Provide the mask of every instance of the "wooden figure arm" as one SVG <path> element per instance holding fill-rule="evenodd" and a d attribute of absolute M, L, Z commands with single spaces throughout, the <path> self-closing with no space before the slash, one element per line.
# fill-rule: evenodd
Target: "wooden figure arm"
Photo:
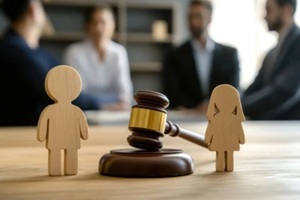
<path fill-rule="evenodd" d="M 238 120 L 242 122 L 245 121 L 245 117 L 243 112 L 241 103 L 242 102 L 238 101 L 237 106 L 237 116 Z"/>
<path fill-rule="evenodd" d="M 245 142 L 245 136 L 243 131 L 239 133 L 239 142 L 240 144 L 244 144 Z"/>
<path fill-rule="evenodd" d="M 245 121 L 245 117 L 243 112 L 241 103 L 242 102 L 238 101 L 237 106 L 237 116 L 239 121 L 241 122 Z M 244 132 L 243 130 L 239 132 L 239 142 L 240 144 L 244 144 L 245 142 L 245 137 Z"/>
<path fill-rule="evenodd" d="M 215 99 L 215 98 L 216 97 L 212 96 L 209 102 L 209 103 L 206 115 L 207 120 L 210 122 L 212 119 L 219 111 L 215 102 L 216 102 Z"/>
<path fill-rule="evenodd" d="M 46 113 L 47 113 L 47 108 L 45 108 L 41 114 L 38 122 L 37 129 L 37 140 L 41 142 L 45 141 L 46 137 L 47 139 L 48 131 L 49 119 Z"/>
<path fill-rule="evenodd" d="M 214 136 L 210 133 L 212 132 L 206 132 L 204 140 L 207 144 L 210 144 L 212 141 L 212 136 Z"/>
<path fill-rule="evenodd" d="M 88 138 L 88 124 L 85 116 L 83 112 L 80 110 L 78 114 L 79 125 L 80 131 L 80 137 L 85 140 L 89 139 Z"/>

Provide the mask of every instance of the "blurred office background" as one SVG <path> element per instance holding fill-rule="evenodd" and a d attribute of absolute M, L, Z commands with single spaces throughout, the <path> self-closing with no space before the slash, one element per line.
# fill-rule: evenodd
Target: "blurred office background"
<path fill-rule="evenodd" d="M 60 58 L 66 46 L 84 37 L 84 14 L 88 7 L 97 3 L 109 3 L 113 8 L 115 13 L 117 24 L 114 40 L 125 45 L 128 51 L 131 70 L 131 75 L 135 91 L 146 89 L 161 91 L 161 85 L 159 75 L 161 68 L 161 63 L 164 53 L 173 45 L 179 44 L 189 37 L 186 21 L 186 9 L 190 0 L 97 0 L 47 0 L 44 5 L 49 18 L 49 25 L 47 30 L 41 41 L 41 45 L 48 49 Z M 211 36 L 215 41 L 234 46 L 238 49 L 241 67 L 241 87 L 244 88 L 250 84 L 261 64 L 263 58 L 268 49 L 272 47 L 276 41 L 276 34 L 268 32 L 266 24 L 264 20 L 265 9 L 265 0 L 212 0 L 214 7 L 213 21 L 210 27 L 210 32 Z M 7 23 L 1 12 L 0 15 L 0 31 L 3 31 Z M 297 24 L 300 24 L 300 9 L 298 9 L 296 16 Z"/>

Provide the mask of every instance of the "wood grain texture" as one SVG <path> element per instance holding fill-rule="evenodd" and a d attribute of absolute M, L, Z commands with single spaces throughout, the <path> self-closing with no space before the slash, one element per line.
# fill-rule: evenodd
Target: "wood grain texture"
<path fill-rule="evenodd" d="M 216 87 L 213 91 L 210 99 L 206 116 L 207 116 L 208 124 L 205 135 L 205 141 L 208 145 L 210 151 L 216 151 L 216 171 L 228 171 L 230 172 L 234 170 L 234 151 L 238 151 L 240 149 L 240 145 L 245 143 L 244 129 L 243 131 L 242 123 L 245 119 L 242 108 L 238 91 L 232 86 L 227 84 L 223 84 Z"/>
<path fill-rule="evenodd" d="M 61 151 L 64 150 L 64 175 L 73 175 L 77 174 L 78 168 L 78 159 L 77 150 L 81 148 L 80 139 L 88 139 L 88 126 L 87 121 L 83 112 L 80 108 L 70 103 L 80 94 L 81 88 L 81 80 L 77 71 L 73 67 L 61 65 L 53 68 L 48 73 L 45 82 L 45 87 L 48 95 L 55 103 L 46 107 L 41 114 L 39 120 L 37 128 L 37 139 L 41 142 L 46 141 L 46 147 L 48 150 L 48 173 L 52 176 L 61 176 Z"/>
<path fill-rule="evenodd" d="M 128 148 L 126 138 L 130 133 L 126 125 L 118 126 L 89 126 L 89 140 L 82 142 L 82 147 L 78 154 L 78 174 L 74 176 L 65 176 L 53 177 L 47 175 L 47 153 L 36 139 L 36 127 L 0 128 L 0 199 L 10 200 L 39 199 L 79 199 L 120 199 L 124 200 L 143 199 L 192 200 L 196 199 L 249 200 L 265 199 L 280 200 L 284 199 L 299 200 L 300 196 L 300 125 L 298 121 L 254 122 L 246 121 L 243 126 L 247 136 L 247 144 L 242 146 L 240 151 L 235 153 L 235 169 L 233 173 L 215 172 L 215 156 L 206 149 L 179 138 L 164 137 L 164 148 L 180 148 L 194 159 L 195 169 L 193 174 L 187 176 L 171 178 L 160 178 L 148 179 L 107 177 L 98 174 L 98 164 L 100 157 L 113 149 Z M 183 128 L 204 134 L 207 122 L 199 123 L 180 124 Z"/>

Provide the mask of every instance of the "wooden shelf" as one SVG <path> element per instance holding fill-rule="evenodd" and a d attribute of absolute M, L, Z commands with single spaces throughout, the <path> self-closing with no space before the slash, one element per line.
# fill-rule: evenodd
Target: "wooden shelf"
<path fill-rule="evenodd" d="M 173 41 L 173 37 L 170 33 L 165 40 L 158 40 L 154 38 L 153 38 L 151 33 L 127 33 L 122 35 L 126 37 L 124 37 L 126 42 L 133 42 L 140 43 L 138 42 L 145 43 L 172 43 Z M 73 41 L 80 40 L 84 38 L 85 38 L 85 33 L 81 32 L 58 32 L 51 35 L 43 35 L 41 39 L 43 40 L 58 41 Z M 114 40 L 119 40 L 119 38 L 121 35 L 117 33 L 115 33 L 113 37 Z"/>
<path fill-rule="evenodd" d="M 69 33 L 65 32 L 61 32 L 59 33 L 55 33 L 52 35 L 43 35 L 41 39 L 43 40 L 54 41 L 66 41 L 70 42 L 80 40 L 85 38 L 86 37 L 85 33 L 79 32 L 71 32 Z M 118 39 L 118 35 L 116 32 L 113 37 L 114 40 L 116 40 Z"/>
<path fill-rule="evenodd" d="M 135 62 L 130 64 L 130 68 L 132 72 L 160 72 L 162 67 L 161 64 L 162 63 L 156 62 Z"/>
<path fill-rule="evenodd" d="M 44 40 L 63 41 L 73 41 L 82 39 L 86 36 L 85 35 L 84 33 L 77 32 L 79 33 L 71 32 L 73 33 L 56 33 L 52 35 L 43 35 L 41 39 Z"/>
<path fill-rule="evenodd" d="M 140 2 L 127 2 L 126 7 L 129 8 L 136 8 L 141 9 L 139 8 L 146 9 L 150 9 L 148 8 L 157 9 L 172 9 L 174 8 L 174 4 L 169 2 L 161 2 L 160 4 L 154 3 L 150 1 L 142 1 L 144 2 L 138 1 Z"/>
<path fill-rule="evenodd" d="M 96 2 L 95 0 L 86 0 L 82 1 L 70 0 L 43 0 L 44 5 L 62 6 L 78 6 L 80 7 L 85 6 L 87 7 L 95 5 L 100 2 Z M 116 1 L 111 0 L 107 1 L 101 1 L 104 3 L 108 3 L 112 5 L 116 5 L 118 2 Z"/>
<path fill-rule="evenodd" d="M 169 34 L 166 39 L 160 40 L 154 38 L 151 33 L 127 33 L 125 37 L 127 42 L 145 42 L 166 43 L 172 43 L 173 41 L 173 35 Z"/>

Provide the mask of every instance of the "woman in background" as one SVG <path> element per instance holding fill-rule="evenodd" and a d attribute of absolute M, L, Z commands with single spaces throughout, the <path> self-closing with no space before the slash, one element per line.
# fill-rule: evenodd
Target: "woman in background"
<path fill-rule="evenodd" d="M 122 110 L 130 108 L 132 102 L 133 90 L 129 67 L 128 57 L 126 49 L 121 45 L 111 40 L 115 29 L 115 22 L 112 10 L 109 6 L 97 6 L 88 11 L 86 18 L 86 27 L 88 35 L 87 38 L 82 41 L 70 45 L 66 50 L 64 54 L 64 63 L 77 69 L 82 79 L 82 91 L 93 95 L 99 99 L 103 110 Z"/>

